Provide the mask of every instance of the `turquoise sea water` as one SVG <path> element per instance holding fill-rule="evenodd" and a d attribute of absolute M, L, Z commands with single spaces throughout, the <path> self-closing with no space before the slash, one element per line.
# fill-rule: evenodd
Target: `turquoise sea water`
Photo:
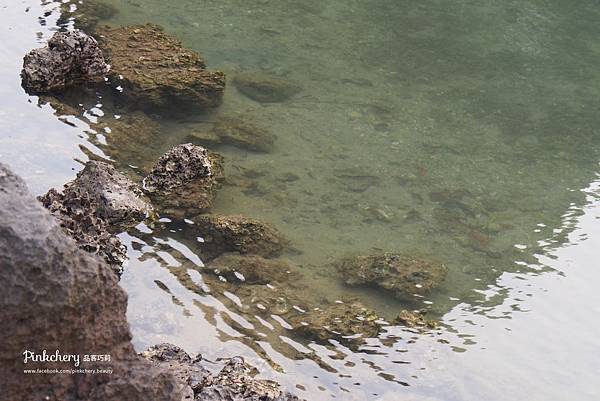
<path fill-rule="evenodd" d="M 223 70 L 231 77 L 243 72 L 269 74 L 297 83 L 303 90 L 287 102 L 267 104 L 256 103 L 228 85 L 223 106 L 211 116 L 236 114 L 269 129 L 278 138 L 271 153 L 252 153 L 231 147 L 221 148 L 230 182 L 218 194 L 215 212 L 240 213 L 273 223 L 292 241 L 294 252 L 284 255 L 304 277 L 311 297 L 335 300 L 353 296 L 390 320 L 404 307 L 423 308 L 443 323 L 439 331 L 421 335 L 393 326 L 358 351 L 334 342 L 325 346 L 291 336 L 275 336 L 223 294 L 203 294 L 189 291 L 172 272 L 198 259 L 175 223 L 149 233 L 147 226 L 121 235 L 129 247 L 130 260 L 121 283 L 129 294 L 129 319 L 138 349 L 166 340 L 211 359 L 241 353 L 267 377 L 274 377 L 308 400 L 595 400 L 599 395 L 596 377 L 600 373 L 597 281 L 600 239 L 599 178 L 600 7 L 593 2 L 539 1 L 285 1 L 110 0 L 119 12 L 106 23 L 115 25 L 154 22 L 203 55 L 210 68 Z M 1 1 L 0 94 L 0 160 L 13 166 L 39 194 L 72 178 L 90 152 L 110 158 L 89 133 L 103 107 L 101 98 L 90 104 L 88 116 L 63 123 L 21 90 L 18 76 L 23 53 L 45 41 L 56 27 L 56 2 Z M 450 271 L 444 285 L 429 296 L 404 305 L 381 291 L 347 288 L 330 264 L 347 253 L 370 253 L 374 248 L 415 254 L 444 263 Z M 189 115 L 177 120 L 163 118 L 160 143 L 146 145 L 151 161 L 194 129 L 204 129 L 206 116 Z"/>

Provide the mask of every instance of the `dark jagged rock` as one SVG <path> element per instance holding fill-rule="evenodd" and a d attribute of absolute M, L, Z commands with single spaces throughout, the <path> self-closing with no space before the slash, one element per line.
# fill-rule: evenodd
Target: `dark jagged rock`
<path fill-rule="evenodd" d="M 106 20 L 117 14 L 118 10 L 112 5 L 96 0 L 73 0 L 61 3 L 61 16 L 56 23 L 62 27 L 72 21 L 75 27 L 88 32 L 92 32 L 101 20 Z"/>
<path fill-rule="evenodd" d="M 152 365 L 137 356 L 130 341 L 131 335 L 126 318 L 126 295 L 119 285 L 116 277 L 100 259 L 80 250 L 58 225 L 55 220 L 28 191 L 23 181 L 0 163 L 0 289 L 0 364 L 0 398 L 6 400 L 141 401 L 149 400 L 178 401 L 182 400 L 184 386 L 168 372 Z M 57 350 L 63 355 L 97 354 L 110 356 L 110 362 L 86 362 L 81 357 L 79 369 L 111 369 L 112 374 L 24 374 L 24 369 L 76 369 L 72 362 L 24 363 L 24 350 L 40 353 L 45 350 L 52 354 Z"/>
<path fill-rule="evenodd" d="M 286 80 L 279 78 L 258 73 L 243 73 L 235 76 L 233 82 L 238 91 L 253 100 L 263 103 L 272 103 L 285 101 L 296 94 L 302 89 L 296 84 Z"/>
<path fill-rule="evenodd" d="M 40 197 L 40 201 L 59 221 L 64 230 L 73 238 L 82 249 L 101 256 L 120 274 L 122 265 L 126 258 L 126 248 L 113 233 L 114 232 L 145 219 L 152 211 L 152 207 L 134 183 L 107 163 L 96 161 L 89 161 L 83 170 L 79 172 L 75 180 L 66 184 L 62 193 L 52 189 Z"/>
<path fill-rule="evenodd" d="M 205 148 L 190 144 L 182 144 L 172 148 L 160 158 L 150 173 L 144 180 L 144 188 L 148 193 L 163 214 L 182 217 L 187 214 L 194 214 L 206 212 L 212 205 L 222 177 L 222 162 L 220 156 L 208 152 Z"/>
<path fill-rule="evenodd" d="M 248 150 L 260 152 L 269 152 L 273 147 L 276 137 L 265 129 L 260 127 L 253 123 L 240 118 L 229 116 L 225 116 L 219 118 L 211 131 L 194 131 L 188 137 L 189 141 L 193 143 L 198 143 L 202 145 L 229 145 Z"/>
<path fill-rule="evenodd" d="M 242 254 L 251 254 L 266 257 L 275 257 L 281 254 L 287 242 L 275 228 L 265 223 L 239 215 L 201 215 L 193 219 L 195 226 L 191 226 L 204 241 L 200 246 L 203 256 L 208 259 L 230 252 L 238 252 Z"/>
<path fill-rule="evenodd" d="M 24 58 L 23 69 L 21 73 L 23 87 L 28 91 L 36 94 L 62 91 L 69 86 L 84 84 L 95 84 L 104 81 L 104 77 L 109 72 L 109 67 L 106 63 L 95 39 L 78 30 L 70 32 L 56 32 L 48 42 L 46 47 L 35 49 L 28 53 Z"/>
<path fill-rule="evenodd" d="M 341 261 L 337 267 L 342 274 L 347 285 L 370 285 L 379 287 L 390 291 L 400 298 L 410 297 L 415 294 L 423 295 L 428 293 L 442 282 L 448 270 L 444 265 L 394 253 L 381 253 L 372 255 L 347 258 Z"/>
<path fill-rule="evenodd" d="M 231 358 L 217 375 L 213 375 L 201 365 L 201 356 L 192 358 L 180 348 L 170 344 L 164 343 L 152 347 L 140 354 L 157 366 L 164 367 L 173 372 L 179 378 L 188 385 L 188 393 L 190 397 L 197 401 L 298 401 L 298 398 L 282 390 L 278 384 L 272 381 L 254 379 L 251 375 L 252 370 L 241 357 Z"/>
<path fill-rule="evenodd" d="M 121 87 L 130 104 L 134 104 L 141 108 L 178 113 L 184 110 L 209 108 L 218 106 L 221 102 L 225 84 L 225 74 L 220 71 L 209 71 L 197 52 L 182 47 L 179 41 L 165 33 L 161 27 L 151 24 L 146 25 L 115 27 L 102 27 L 97 29 L 100 45 L 111 64 L 110 78 L 114 85 Z"/>
<path fill-rule="evenodd" d="M 260 284 L 267 284 L 273 282 L 283 283 L 291 280 L 296 281 L 300 278 L 300 275 L 292 270 L 291 266 L 282 260 L 268 259 L 254 255 L 242 255 L 235 253 L 231 253 L 220 256 L 209 263 L 206 267 L 215 274 L 225 278 L 229 282 L 235 283 Z"/>

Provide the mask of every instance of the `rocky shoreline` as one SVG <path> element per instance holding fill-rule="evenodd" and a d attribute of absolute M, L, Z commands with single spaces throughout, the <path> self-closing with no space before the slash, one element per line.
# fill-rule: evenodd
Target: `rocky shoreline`
<path fill-rule="evenodd" d="M 126 258 L 126 249 L 116 235 L 142 222 L 154 223 L 158 216 L 191 221 L 184 230 L 189 239 L 203 238 L 189 245 L 200 254 L 206 265 L 194 268 L 206 274 L 215 294 L 227 291 L 247 302 L 250 315 L 266 317 L 276 315 L 290 324 L 273 330 L 326 344 L 332 338 L 354 349 L 368 338 L 376 337 L 390 324 L 353 297 L 336 303 L 303 296 L 302 273 L 282 258 L 291 243 L 270 223 L 239 215 L 222 215 L 210 213 L 218 190 L 227 178 L 222 156 L 207 147 L 228 144 L 256 152 L 270 152 L 276 139 L 269 131 L 237 116 L 221 116 L 209 132 L 189 132 L 189 142 L 172 147 L 152 164 L 138 148 L 141 139 L 161 136 L 154 115 L 170 116 L 191 111 L 204 111 L 221 105 L 226 81 L 224 72 L 207 70 L 202 58 L 153 24 L 118 27 L 100 27 L 94 13 L 113 10 L 88 2 L 74 16 L 76 27 L 85 29 L 92 35 L 76 30 L 56 33 L 44 47 L 25 55 L 22 76 L 24 89 L 51 104 L 59 114 L 80 115 L 78 103 L 70 101 L 66 93 L 91 88 L 101 91 L 122 113 L 102 146 L 113 160 L 92 160 L 61 190 L 51 189 L 36 202 L 25 188 L 24 183 L 4 166 L 0 167 L 0 193 L 9 203 L 0 210 L 8 219 L 0 221 L 1 236 L 0 248 L 9 253 L 1 261 L 3 272 L 1 287 L 11 288 L 22 275 L 33 274 L 37 280 L 26 281 L 17 297 L 23 312 L 6 307 L 6 319 L 24 319 L 23 313 L 33 314 L 34 303 L 24 306 L 24 299 L 44 291 L 61 277 L 48 278 L 58 268 L 67 284 L 56 290 L 56 297 L 89 285 L 80 295 L 46 305 L 49 316 L 39 316 L 37 326 L 23 328 L 25 336 L 34 336 L 36 328 L 53 326 L 63 315 L 67 340 L 77 328 L 89 334 L 82 342 L 74 337 L 69 346 L 73 350 L 99 347 L 114 356 L 115 373 L 109 380 L 38 377 L 32 374 L 22 385 L 17 379 L 21 366 L 13 361 L 17 346 L 8 342 L 2 360 L 11 361 L 8 374 L 15 399 L 26 393 L 24 385 L 30 385 L 36 397 L 46 394 L 60 400 L 63 394 L 77 392 L 77 399 L 101 399 L 288 400 L 298 399 L 272 382 L 253 379 L 242 358 L 232 357 L 217 376 L 203 368 L 201 357 L 192 358 L 175 345 L 160 344 L 136 356 L 130 343 L 131 335 L 125 319 L 126 296 L 117 284 Z M 391 252 L 378 252 L 339 260 L 335 265 L 346 285 L 375 287 L 401 298 L 430 293 L 445 279 L 446 268 L 441 264 Z M 239 92 L 260 103 L 282 102 L 302 90 L 295 84 L 255 74 L 241 74 L 231 81 Z M 402 310 L 393 323 L 426 331 L 436 327 L 418 311 Z M 43 254 L 12 255 L 8 250 L 26 246 L 33 239 Z M 80 314 L 77 319 L 71 316 L 75 301 L 89 309 L 99 295 L 110 300 Z M 61 344 L 62 330 L 49 338 L 35 337 L 41 346 L 50 347 Z M 183 269 L 177 278 L 192 291 L 200 291 Z M 137 164 L 134 176 L 122 169 L 133 161 Z M 3 298 L 3 306 L 13 305 L 15 294 Z M 114 327 L 104 323 L 103 318 L 116 320 Z M 84 283 L 70 278 L 78 275 L 86 276 Z M 266 284 L 278 291 L 263 291 Z M 114 344 L 117 327 L 119 342 Z"/>

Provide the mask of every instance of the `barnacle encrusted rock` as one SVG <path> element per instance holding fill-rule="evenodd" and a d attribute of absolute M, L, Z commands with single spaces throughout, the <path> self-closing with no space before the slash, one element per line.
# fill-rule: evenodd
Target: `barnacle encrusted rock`
<path fill-rule="evenodd" d="M 197 52 L 183 47 L 179 41 L 164 32 L 160 26 L 152 24 L 115 27 L 98 27 L 97 31 L 100 45 L 111 65 L 110 81 L 121 89 L 129 104 L 134 104 L 141 108 L 177 113 L 183 110 L 212 108 L 220 105 L 225 85 L 225 74 L 220 71 L 209 71 Z"/>
<path fill-rule="evenodd" d="M 57 32 L 49 39 L 47 46 L 33 50 L 25 56 L 21 74 L 23 87 L 28 91 L 35 94 L 53 92 L 59 92 L 70 86 L 103 82 L 109 68 L 95 39 L 80 31 L 72 31 L 70 32 Z"/>
<path fill-rule="evenodd" d="M 211 207 L 222 177 L 222 161 L 220 156 L 209 152 L 205 148 L 187 143 L 175 146 L 161 156 L 151 172 L 144 179 L 144 188 L 159 207 L 162 213 L 175 216 L 181 216 L 205 212 Z"/>
<path fill-rule="evenodd" d="M 399 298 L 408 298 L 415 294 L 422 295 L 428 293 L 442 282 L 448 270 L 444 265 L 401 254 L 389 253 L 379 253 L 371 255 L 347 258 L 340 261 L 337 267 L 342 274 L 347 285 L 370 285 L 382 288 L 390 291 Z"/>
<path fill-rule="evenodd" d="M 121 266 L 126 258 L 126 248 L 114 234 L 123 228 L 143 220 L 152 212 L 153 208 L 134 183 L 107 163 L 96 161 L 89 161 L 86 166 L 77 176 L 75 180 L 65 185 L 62 193 L 52 189 L 39 198 L 42 203 L 59 221 L 64 230 L 75 239 L 80 248 L 103 257 L 117 272 L 121 273 Z"/>
<path fill-rule="evenodd" d="M 202 357 L 199 355 L 192 358 L 181 348 L 167 343 L 163 343 L 149 348 L 140 355 L 150 361 L 156 366 L 166 368 L 172 372 L 182 381 L 188 385 L 189 400 L 207 401 L 300 401 L 297 397 L 285 391 L 276 383 L 272 381 L 252 378 L 253 369 L 245 363 L 244 359 L 240 357 L 230 358 L 220 372 L 214 375 L 201 365 Z"/>
<path fill-rule="evenodd" d="M 237 252 L 241 254 L 252 254 L 264 257 L 275 257 L 281 254 L 287 242 L 275 228 L 266 223 L 240 215 L 201 215 L 193 218 L 194 225 L 188 225 L 186 229 L 193 229 L 197 235 L 203 238 L 203 242 L 199 244 L 202 255 L 207 259 L 211 259 L 219 255 L 229 252 Z"/>

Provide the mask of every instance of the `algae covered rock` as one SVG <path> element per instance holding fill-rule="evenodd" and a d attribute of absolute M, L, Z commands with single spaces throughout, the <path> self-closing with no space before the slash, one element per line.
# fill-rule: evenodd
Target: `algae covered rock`
<path fill-rule="evenodd" d="M 194 131 L 189 134 L 187 138 L 190 142 L 208 146 L 213 145 L 229 145 L 248 150 L 259 152 L 269 152 L 273 147 L 275 140 L 275 136 L 265 129 L 250 121 L 240 118 L 232 116 L 223 116 L 219 118 L 210 131 Z"/>
<path fill-rule="evenodd" d="M 114 16 L 118 12 L 117 8 L 110 4 L 97 0 L 73 0 L 61 3 L 61 16 L 56 23 L 61 26 L 62 26 L 73 20 L 74 27 L 91 33 L 101 20 L 106 20 Z"/>
<path fill-rule="evenodd" d="M 292 82 L 276 77 L 259 73 L 242 73 L 235 76 L 233 83 L 238 91 L 251 99 L 261 103 L 271 103 L 282 102 L 290 98 L 302 90 L 299 86 Z"/>
<path fill-rule="evenodd" d="M 342 274 L 347 285 L 369 285 L 379 287 L 389 291 L 400 298 L 410 297 L 415 294 L 423 295 L 428 293 L 442 282 L 445 277 L 447 269 L 444 265 L 404 255 L 392 253 L 379 253 L 374 255 L 351 257 L 340 261 L 337 267 Z"/>
<path fill-rule="evenodd" d="M 228 253 L 220 256 L 209 263 L 206 267 L 216 274 L 224 278 L 229 282 L 235 283 L 258 284 L 267 284 L 273 282 L 285 282 L 291 280 L 299 280 L 299 274 L 293 271 L 290 265 L 283 260 L 269 259 L 254 255 L 241 255 L 237 253 Z"/>
<path fill-rule="evenodd" d="M 96 84 L 104 81 L 104 77 L 108 73 L 109 68 L 95 39 L 80 31 L 72 31 L 70 32 L 56 32 L 49 40 L 45 47 L 32 50 L 24 58 L 23 68 L 21 72 L 22 84 L 27 91 L 35 94 L 62 91 L 68 87 L 83 84 Z"/>
<path fill-rule="evenodd" d="M 161 27 L 151 24 L 144 25 L 98 28 L 100 44 L 111 64 L 110 78 L 114 85 L 121 88 L 123 93 L 128 99 L 128 103 L 132 103 L 141 108 L 177 113 L 183 110 L 202 109 L 218 106 L 221 102 L 225 84 L 224 72 L 217 71 L 209 71 L 197 52 L 182 47 L 180 42 L 164 32 Z"/>
<path fill-rule="evenodd" d="M 293 316 L 290 320 L 294 327 L 293 332 L 307 338 L 326 343 L 329 339 L 334 338 L 344 342 L 359 343 L 365 338 L 369 338 L 376 337 L 380 331 L 383 324 L 380 317 L 374 312 L 356 301 L 347 303 L 342 301 L 312 309 L 305 314 Z"/>
<path fill-rule="evenodd" d="M 200 215 L 193 219 L 195 226 L 194 230 L 204 239 L 200 246 L 203 256 L 209 259 L 228 252 L 237 252 L 241 254 L 251 254 L 266 257 L 275 257 L 281 254 L 287 242 L 277 230 L 269 224 L 250 218 L 239 215 Z"/>
<path fill-rule="evenodd" d="M 105 162 L 89 161 L 83 170 L 79 172 L 75 180 L 66 184 L 62 192 L 52 189 L 39 198 L 43 205 L 57 218 L 65 232 L 75 240 L 80 248 L 86 251 L 103 257 L 106 261 L 117 273 L 121 273 L 123 263 L 126 259 L 126 248 L 113 233 L 145 219 L 153 210 L 150 204 L 133 182 Z"/>
<path fill-rule="evenodd" d="M 160 209 L 162 213 L 177 216 L 183 216 L 187 214 L 195 214 L 205 212 L 211 207 L 222 177 L 222 162 L 220 156 L 208 152 L 205 148 L 191 144 L 182 144 L 174 147 L 161 156 L 152 170 L 144 179 L 144 188 Z"/>
<path fill-rule="evenodd" d="M 437 327 L 437 323 L 435 321 L 425 318 L 425 314 L 420 311 L 416 311 L 402 310 L 393 321 L 394 324 L 398 324 L 413 328 L 415 328 L 423 330 L 434 329 Z"/>

